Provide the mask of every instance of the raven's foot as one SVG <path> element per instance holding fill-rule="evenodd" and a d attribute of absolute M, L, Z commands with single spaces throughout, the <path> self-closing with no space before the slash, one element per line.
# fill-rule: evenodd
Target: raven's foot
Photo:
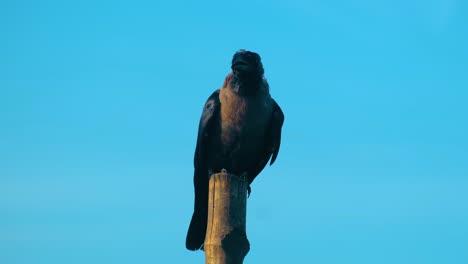
<path fill-rule="evenodd" d="M 251 193 L 251 189 L 250 185 L 248 185 L 247 190 L 248 198 L 249 198 Z"/>

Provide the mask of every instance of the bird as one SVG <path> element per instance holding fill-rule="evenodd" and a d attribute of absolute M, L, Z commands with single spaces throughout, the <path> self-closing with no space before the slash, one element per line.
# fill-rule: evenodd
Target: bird
<path fill-rule="evenodd" d="M 230 72 L 225 79 L 221 88 L 213 92 L 204 105 L 199 124 L 194 159 L 194 175 L 193 179 L 195 196 L 194 203 L 194 210 L 186 237 L 186 249 L 191 250 L 200 250 L 203 246 L 207 226 L 209 178 L 213 173 L 224 171 L 236 175 L 242 175 L 248 182 L 250 195 L 250 185 L 257 176 L 264 168 L 269 160 L 271 165 L 275 162 L 280 148 L 282 127 L 284 120 L 284 115 L 282 110 L 270 94 L 268 82 L 264 76 L 264 70 L 261 58 L 257 53 L 242 49 L 233 54 Z"/>

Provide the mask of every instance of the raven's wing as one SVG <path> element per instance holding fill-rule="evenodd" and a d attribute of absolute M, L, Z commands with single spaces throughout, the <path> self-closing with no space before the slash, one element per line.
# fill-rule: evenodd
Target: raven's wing
<path fill-rule="evenodd" d="M 281 135 L 282 127 L 284 120 L 284 115 L 281 109 L 277 103 L 272 98 L 273 102 L 273 108 L 271 120 L 265 138 L 265 143 L 263 151 L 261 155 L 258 160 L 258 163 L 252 168 L 248 172 L 249 184 L 253 182 L 254 178 L 262 171 L 270 159 L 271 157 L 270 165 L 272 165 L 275 161 L 279 152 L 281 140 Z"/>
<path fill-rule="evenodd" d="M 280 147 L 281 139 L 282 126 L 284 121 L 284 115 L 281 109 L 277 103 L 272 99 L 273 101 L 273 108 L 272 119 L 270 129 L 271 132 L 269 140 L 269 146 L 272 150 L 272 155 L 270 163 L 271 166 L 275 161 L 279 152 Z"/>
<path fill-rule="evenodd" d="M 186 248 L 190 250 L 197 250 L 201 248 L 204 242 L 206 230 L 208 210 L 208 189 L 209 181 L 208 168 L 206 158 L 207 141 L 214 131 L 216 123 L 219 119 L 220 108 L 219 93 L 219 89 L 210 96 L 205 104 L 200 121 L 199 126 L 196 148 L 194 158 L 194 165 L 195 169 L 194 176 L 194 185 L 195 193 L 194 212 L 190 224 L 186 239 Z"/>
<path fill-rule="evenodd" d="M 218 119 L 220 111 L 219 88 L 208 98 L 203 109 L 202 115 L 200 120 L 198 132 L 196 148 L 194 158 L 194 163 L 195 169 L 203 167 L 205 162 L 206 141 L 209 136 L 213 133 L 215 122 Z"/>

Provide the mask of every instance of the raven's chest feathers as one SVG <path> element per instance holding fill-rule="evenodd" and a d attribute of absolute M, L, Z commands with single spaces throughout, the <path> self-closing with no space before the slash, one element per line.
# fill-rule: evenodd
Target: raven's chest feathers
<path fill-rule="evenodd" d="M 221 138 L 223 145 L 232 151 L 239 152 L 256 152 L 260 144 L 263 144 L 265 133 L 272 116 L 272 100 L 268 92 L 260 92 L 256 95 L 252 96 L 240 96 L 228 87 L 224 87 L 220 90 L 221 118 Z"/>

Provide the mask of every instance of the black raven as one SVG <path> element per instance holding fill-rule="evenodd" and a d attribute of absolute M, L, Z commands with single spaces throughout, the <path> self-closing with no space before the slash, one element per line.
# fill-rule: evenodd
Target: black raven
<path fill-rule="evenodd" d="M 208 209 L 208 196 L 209 178 L 212 173 L 217 173 L 224 169 L 231 174 L 246 176 L 250 185 L 254 179 L 263 169 L 271 158 L 270 165 L 275 161 L 280 147 L 281 131 L 284 119 L 283 112 L 270 95 L 269 86 L 264 76 L 264 71 L 260 56 L 256 53 L 244 50 L 240 50 L 234 54 L 231 67 L 232 71 L 226 78 L 222 87 L 214 92 L 208 99 L 204 107 L 199 125 L 194 161 L 195 170 L 194 175 L 195 200 L 194 211 L 186 238 L 186 248 L 190 250 L 197 250 L 201 248 L 204 242 L 206 230 Z"/>

